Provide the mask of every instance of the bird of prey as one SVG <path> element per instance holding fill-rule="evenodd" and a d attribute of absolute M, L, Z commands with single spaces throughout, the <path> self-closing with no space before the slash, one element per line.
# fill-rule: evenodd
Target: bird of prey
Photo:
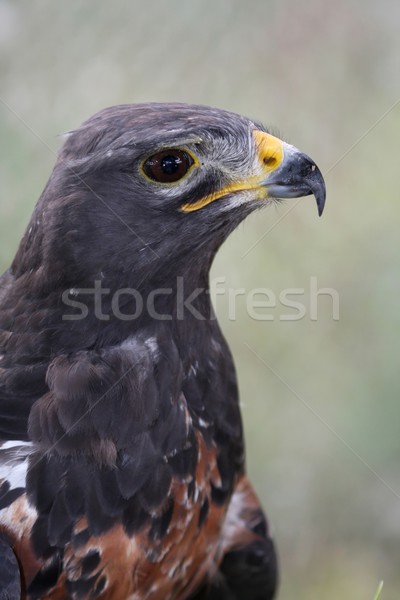
<path fill-rule="evenodd" d="M 297 149 L 273 136 L 259 123 L 229 112 L 209 107 L 170 103 L 125 105 L 105 109 L 68 134 L 12 264 L 0 280 L 0 598 L 38 600 L 202 600 L 272 600 L 277 583 L 277 560 L 266 518 L 245 471 L 243 434 L 235 370 L 231 354 L 212 310 L 208 280 L 211 263 L 221 243 L 248 214 L 278 199 L 314 195 L 321 215 L 326 197 L 323 178 L 315 163 Z"/>

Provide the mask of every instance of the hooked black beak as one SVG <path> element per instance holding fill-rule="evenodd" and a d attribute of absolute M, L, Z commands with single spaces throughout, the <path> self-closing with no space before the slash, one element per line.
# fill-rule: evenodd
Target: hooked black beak
<path fill-rule="evenodd" d="M 325 183 L 321 172 L 312 159 L 289 144 L 283 143 L 283 158 L 278 168 L 274 169 L 263 183 L 267 190 L 268 196 L 275 198 L 295 198 L 310 195 L 314 195 L 317 204 L 319 217 L 321 216 L 324 209 L 326 194 Z"/>
<path fill-rule="evenodd" d="M 185 212 L 190 212 L 198 210 L 220 198 L 228 197 L 237 192 L 255 190 L 262 193 L 256 195 L 255 199 L 276 198 L 294 198 L 314 194 L 317 204 L 320 217 L 324 209 L 326 193 L 324 180 L 318 167 L 309 157 L 291 145 L 270 134 L 260 130 L 254 130 L 253 134 L 256 146 L 258 159 L 256 173 L 252 172 L 248 178 L 231 183 L 195 202 L 185 203 L 180 209 Z"/>

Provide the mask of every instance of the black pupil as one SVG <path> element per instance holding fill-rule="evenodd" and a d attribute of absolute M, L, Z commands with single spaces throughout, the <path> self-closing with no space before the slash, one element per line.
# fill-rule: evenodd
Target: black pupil
<path fill-rule="evenodd" d="M 161 163 L 161 167 L 163 172 L 168 175 L 171 175 L 177 172 L 179 168 L 182 163 L 182 161 L 180 157 L 171 155 L 167 155 L 162 159 Z"/>

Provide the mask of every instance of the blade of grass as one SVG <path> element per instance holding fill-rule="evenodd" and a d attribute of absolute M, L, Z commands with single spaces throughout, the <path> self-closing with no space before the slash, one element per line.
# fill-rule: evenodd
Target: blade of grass
<path fill-rule="evenodd" d="M 374 600 L 379 600 L 383 587 L 383 581 L 381 581 L 378 587 L 376 594 L 374 598 Z"/>

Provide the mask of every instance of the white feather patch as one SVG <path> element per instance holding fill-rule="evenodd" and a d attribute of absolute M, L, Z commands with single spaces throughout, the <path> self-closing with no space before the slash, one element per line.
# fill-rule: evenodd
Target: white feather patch
<path fill-rule="evenodd" d="M 32 451 L 33 447 L 31 442 L 19 441 L 8 441 L 0 445 L 0 481 L 8 481 L 10 485 L 10 489 L 21 488 L 25 488 L 26 477 L 29 457 Z"/>

